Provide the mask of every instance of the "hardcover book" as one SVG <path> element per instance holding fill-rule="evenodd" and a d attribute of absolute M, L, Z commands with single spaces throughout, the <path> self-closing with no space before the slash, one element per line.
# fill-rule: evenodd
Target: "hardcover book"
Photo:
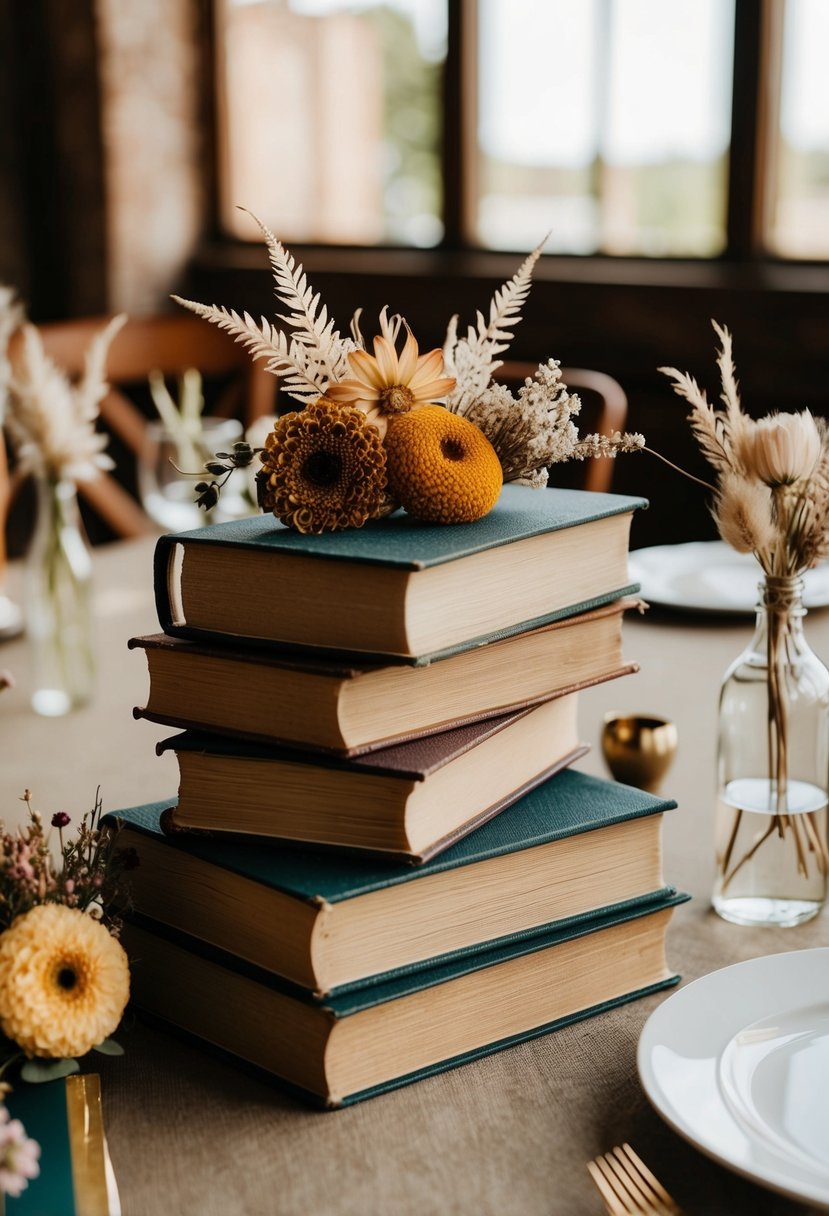
<path fill-rule="evenodd" d="M 577 694 L 573 693 L 532 707 L 348 759 L 230 740 L 216 736 L 186 732 L 161 741 L 157 750 L 176 752 L 180 773 L 178 804 L 172 813 L 172 824 L 179 828 L 227 832 L 396 855 L 417 862 L 443 849 L 514 802 L 521 795 L 584 753 L 576 728 Z"/>
<path fill-rule="evenodd" d="M 165 633 L 188 638 L 233 638 L 423 661 L 598 606 L 633 590 L 626 571 L 630 516 L 645 500 L 625 496 L 506 485 L 493 511 L 472 525 L 425 525 L 401 513 L 360 528 L 307 537 L 263 516 L 161 537 L 156 548 L 155 591 L 160 624 Z"/>
<path fill-rule="evenodd" d="M 190 642 L 162 634 L 130 639 L 130 647 L 144 649 L 151 678 L 147 707 L 134 709 L 134 715 L 176 727 L 214 731 L 246 739 L 301 745 L 351 755 L 526 706 L 636 670 L 635 664 L 624 664 L 622 656 L 622 612 L 639 601 L 622 599 L 600 608 L 420 666 L 380 663 L 345 664 L 315 652 L 282 654 L 267 650 Z"/>
<path fill-rule="evenodd" d="M 137 1007 L 280 1079 L 327 1107 L 349 1104 L 515 1044 L 678 981 L 666 964 L 664 939 L 673 906 L 686 897 L 672 892 L 650 903 L 611 912 L 602 917 L 456 958 L 450 962 L 317 1002 L 301 992 L 287 989 L 275 976 L 191 940 L 185 946 L 168 928 L 125 925 L 124 943 L 134 961 L 132 994 Z"/>
<path fill-rule="evenodd" d="M 260 847 L 250 842 L 181 834 L 166 837 L 160 824 L 167 802 L 126 809 L 106 818 L 123 822 L 121 843 L 136 849 L 141 863 L 131 876 L 135 910 L 318 993 L 339 991 L 421 968 L 489 946 L 548 931 L 556 925 L 592 916 L 612 905 L 625 906 L 664 894 L 660 840 L 662 815 L 676 803 L 569 769 L 525 795 L 511 809 L 418 868 L 346 855 Z"/>

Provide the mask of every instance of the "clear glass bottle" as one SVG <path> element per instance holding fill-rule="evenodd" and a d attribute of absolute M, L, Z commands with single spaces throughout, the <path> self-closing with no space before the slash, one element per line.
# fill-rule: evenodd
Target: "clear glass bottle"
<path fill-rule="evenodd" d="M 93 692 L 94 672 L 91 602 L 91 555 L 80 516 L 76 487 L 71 481 L 44 476 L 37 478 L 37 519 L 27 558 L 25 580 L 25 602 L 26 626 L 31 648 L 33 689 L 31 701 L 35 711 L 46 716 L 59 716 L 88 701 Z"/>
<path fill-rule="evenodd" d="M 717 873 L 713 895 L 713 906 L 722 918 L 739 924 L 793 926 L 812 918 L 822 907 L 827 893 L 827 790 L 829 786 L 829 671 L 808 645 L 803 629 L 802 579 L 796 577 L 768 578 L 761 584 L 756 629 L 751 643 L 724 674 L 719 709 L 716 832 Z"/>

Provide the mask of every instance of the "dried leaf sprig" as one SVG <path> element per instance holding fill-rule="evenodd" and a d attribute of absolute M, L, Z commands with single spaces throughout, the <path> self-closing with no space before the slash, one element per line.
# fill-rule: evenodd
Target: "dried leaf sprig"
<path fill-rule="evenodd" d="M 218 502 L 222 490 L 236 469 L 248 469 L 257 455 L 265 449 L 259 447 L 255 447 L 246 441 L 237 441 L 230 452 L 216 452 L 213 458 L 205 463 L 203 470 L 196 473 L 191 473 L 174 466 L 183 476 L 202 477 L 204 472 L 210 473 L 213 479 L 209 482 L 201 480 L 195 484 L 196 504 L 207 511 L 213 509 Z"/>

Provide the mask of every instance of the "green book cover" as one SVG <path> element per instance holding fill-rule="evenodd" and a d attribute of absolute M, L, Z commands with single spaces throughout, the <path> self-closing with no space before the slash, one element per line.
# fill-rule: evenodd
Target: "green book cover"
<path fill-rule="evenodd" d="M 152 836 L 165 839 L 171 848 L 182 850 L 254 881 L 276 888 L 304 902 L 334 904 L 383 888 L 417 881 L 430 875 L 473 864 L 498 855 L 528 849 L 544 843 L 675 808 L 675 802 L 568 768 L 526 794 L 508 812 L 497 816 L 447 850 L 416 867 L 362 857 L 341 851 L 315 852 L 240 840 L 227 835 L 211 837 L 183 833 L 165 837 L 160 825 L 162 812 L 175 804 L 175 799 L 120 810 L 105 816 L 104 822 L 120 821 Z"/>
<path fill-rule="evenodd" d="M 155 551 L 154 580 L 157 611 L 161 629 L 172 636 L 202 640 L 225 637 L 241 643 L 286 648 L 316 646 L 340 654 L 393 657 L 398 662 L 425 663 L 608 603 L 636 590 L 618 560 L 611 574 L 595 569 L 584 594 L 556 603 L 542 591 L 525 617 L 511 605 L 502 616 L 485 617 L 486 624 L 464 630 L 472 601 L 464 600 L 463 588 L 456 589 L 457 602 L 445 613 L 445 620 L 428 631 L 429 643 L 407 636 L 423 622 L 411 617 L 404 601 L 408 580 L 489 551 L 626 514 L 647 506 L 645 498 L 557 489 L 536 490 L 509 483 L 490 514 L 472 524 L 443 526 L 424 524 L 401 512 L 361 528 L 307 536 L 287 528 L 270 516 L 259 516 L 160 537 Z M 277 602 L 282 577 L 274 581 L 267 612 L 241 623 L 228 606 L 227 588 L 257 583 L 265 571 L 243 557 L 248 550 L 257 563 L 268 553 L 281 560 L 280 572 L 289 575 L 291 557 L 339 564 L 329 582 L 323 578 L 316 596 L 337 601 L 341 612 L 310 624 L 307 608 L 314 609 L 314 599 L 300 606 L 297 587 L 289 591 L 284 602 Z M 205 588 L 217 559 L 200 568 L 193 591 L 200 611 L 186 610 L 187 553 L 207 548 L 222 552 L 221 571 L 213 580 L 223 595 L 210 597 Z M 500 588 L 494 581 L 491 589 L 494 605 L 516 585 L 511 571 Z M 369 611 L 372 627 L 353 636 L 351 620 Z M 355 566 L 366 572 L 344 586 L 344 570 Z M 524 568 L 525 579 L 550 578 L 529 566 Z M 554 586 L 564 588 L 567 582 L 558 571 Z M 363 602 L 360 588 L 370 588 Z"/>

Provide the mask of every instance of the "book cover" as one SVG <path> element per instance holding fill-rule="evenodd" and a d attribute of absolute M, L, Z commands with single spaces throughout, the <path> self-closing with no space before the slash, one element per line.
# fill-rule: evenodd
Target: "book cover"
<path fill-rule="evenodd" d="M 569 533 L 571 529 L 597 527 L 647 505 L 646 500 L 627 496 L 506 485 L 493 511 L 472 525 L 427 526 L 403 514 L 368 523 L 364 528 L 311 536 L 299 534 L 264 516 L 160 537 L 155 553 L 154 582 L 159 623 L 166 634 L 192 639 L 223 638 L 244 645 L 325 648 L 336 654 L 395 657 L 399 662 L 424 663 L 611 602 L 638 589 L 626 578 L 626 533 L 617 533 L 611 551 L 604 552 L 604 533 L 583 546 L 584 561 L 567 560 L 554 572 L 541 561 L 517 560 L 525 581 L 516 600 L 516 575 L 509 560 L 494 560 L 498 551 Z M 246 577 L 252 598 L 242 614 L 234 583 Z M 486 572 L 475 567 L 477 580 L 466 577 L 483 554 L 488 557 Z M 329 603 L 336 602 L 341 610 L 332 617 Z M 429 614 L 436 601 L 445 611 Z M 273 555 L 278 567 L 262 560 Z M 439 578 L 437 571 L 457 567 Z M 193 574 L 189 563 L 198 557 Z"/>
<path fill-rule="evenodd" d="M 159 537 L 158 547 L 164 555 L 177 541 L 189 544 L 218 544 L 330 559 L 411 570 L 421 570 L 549 532 L 558 531 L 648 506 L 647 499 L 623 495 L 551 488 L 537 490 L 511 483 L 505 485 L 493 510 L 473 524 L 443 525 L 426 524 L 400 511 L 381 520 L 371 520 L 361 528 L 307 535 L 287 528 L 271 515 L 260 515 Z"/>
<path fill-rule="evenodd" d="M 22 1122 L 28 1136 L 41 1144 L 40 1172 L 17 1197 L 5 1196 L 5 1212 L 10 1216 L 102 1216 L 120 1209 L 108 1160 L 101 1108 L 100 1080 L 97 1074 L 84 1073 L 37 1084 L 17 1083 L 5 1099 L 10 1115 Z"/>

